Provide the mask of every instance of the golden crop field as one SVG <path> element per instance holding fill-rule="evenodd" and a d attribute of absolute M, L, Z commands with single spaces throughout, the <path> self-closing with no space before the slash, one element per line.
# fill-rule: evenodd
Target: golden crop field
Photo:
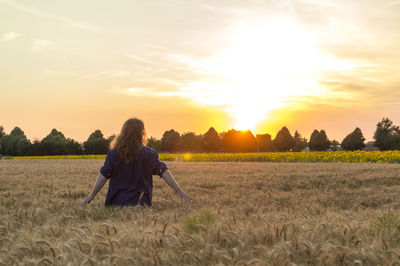
<path fill-rule="evenodd" d="M 260 162 L 166 162 L 177 181 L 195 199 L 190 204 L 181 202 L 169 187 L 158 177 L 154 177 L 153 207 L 104 208 L 107 184 L 92 203 L 82 210 L 78 204 L 90 191 L 104 160 L 86 160 L 80 159 L 42 160 L 0 160 L 0 265 L 20 264 L 25 265 L 175 265 L 179 264 L 214 265 L 389 265 L 400 264 L 400 218 L 398 209 L 400 205 L 400 164 L 340 163 L 282 163 Z"/>
<path fill-rule="evenodd" d="M 383 163 L 400 163 L 400 151 L 396 150 L 394 151 L 334 151 L 312 152 L 278 152 L 256 153 L 183 153 L 161 154 L 159 155 L 161 160 L 168 161 L 206 162 L 246 161 L 271 162 L 360 162 Z M 15 159 L 104 159 L 106 155 L 59 155 L 57 156 L 24 156 L 6 157 L 4 158 Z"/>

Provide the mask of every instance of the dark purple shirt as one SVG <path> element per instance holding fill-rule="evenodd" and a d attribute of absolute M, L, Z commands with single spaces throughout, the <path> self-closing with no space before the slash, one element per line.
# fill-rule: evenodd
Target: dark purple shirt
<path fill-rule="evenodd" d="M 161 176 L 167 168 L 166 164 L 158 160 L 158 153 L 150 147 L 143 146 L 138 160 L 133 161 L 131 164 L 126 164 L 120 157 L 118 151 L 114 150 L 109 150 L 103 166 L 101 167 L 100 172 L 105 177 L 110 179 L 108 191 L 106 198 L 105 205 L 118 205 L 120 206 L 129 205 L 133 206 L 138 204 L 151 206 L 153 183 L 152 175 L 157 175 Z"/>

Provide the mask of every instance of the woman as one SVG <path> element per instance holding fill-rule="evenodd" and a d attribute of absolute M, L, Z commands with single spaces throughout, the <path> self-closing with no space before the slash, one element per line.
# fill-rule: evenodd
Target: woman
<path fill-rule="evenodd" d="M 152 175 L 159 175 L 171 187 L 172 187 L 179 196 L 186 201 L 192 201 L 191 197 L 184 192 L 175 181 L 167 167 L 163 162 L 159 161 L 157 152 L 151 148 L 145 146 L 147 140 L 143 122 L 135 117 L 126 121 L 123 126 L 119 135 L 114 140 L 108 153 L 104 164 L 100 169 L 100 173 L 90 195 L 81 202 L 82 207 L 91 202 L 107 181 L 110 178 L 110 182 L 105 203 L 106 206 L 112 205 L 123 206 L 133 206 L 137 204 L 151 206 L 153 184 Z"/>

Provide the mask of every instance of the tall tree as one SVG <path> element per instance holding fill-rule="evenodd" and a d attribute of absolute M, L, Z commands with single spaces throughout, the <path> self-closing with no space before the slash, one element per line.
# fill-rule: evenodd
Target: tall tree
<path fill-rule="evenodd" d="M 294 148 L 295 142 L 289 130 L 284 126 L 277 134 L 274 140 L 273 141 L 274 147 L 276 151 L 284 152 L 289 151 Z"/>
<path fill-rule="evenodd" d="M 107 138 L 108 146 L 110 147 L 111 144 L 117 136 L 115 135 L 117 134 L 113 134 Z"/>
<path fill-rule="evenodd" d="M 239 131 L 238 138 L 238 142 L 240 151 L 243 152 L 255 152 L 257 149 L 257 143 L 256 139 L 253 134 L 250 130 L 245 130 L 247 131 Z"/>
<path fill-rule="evenodd" d="M 161 141 L 161 145 L 162 151 L 169 152 L 176 152 L 180 150 L 181 146 L 181 138 L 179 133 L 172 129 L 168 131 L 165 131 L 162 137 Z"/>
<path fill-rule="evenodd" d="M 202 140 L 202 147 L 204 151 L 209 152 L 216 152 L 220 150 L 222 146 L 222 142 L 216 130 L 212 127 L 203 135 Z"/>
<path fill-rule="evenodd" d="M 100 130 L 96 130 L 92 133 L 91 133 L 86 142 L 83 143 L 84 150 L 85 154 L 105 154 L 108 152 L 110 143 L 109 140 L 105 139 L 101 131 Z"/>
<path fill-rule="evenodd" d="M 323 150 L 328 150 L 330 147 L 330 142 L 328 138 L 325 130 L 321 130 L 320 132 L 320 136 L 321 144 Z"/>
<path fill-rule="evenodd" d="M 240 148 L 238 138 L 239 140 L 239 133 L 237 130 L 233 129 L 230 130 L 223 134 L 222 143 L 223 141 L 223 148 L 225 152 L 240 152 Z"/>
<path fill-rule="evenodd" d="M 186 152 L 200 152 L 202 151 L 201 142 L 202 138 L 194 133 L 195 132 L 188 132 L 183 134 L 182 133 L 181 140 L 182 144 L 181 147 L 181 151 Z"/>
<path fill-rule="evenodd" d="M 1 137 L 5 135 L 5 134 L 3 126 L 0 126 L 0 140 L 1 138 Z M 3 154 L 3 149 L 2 148 L 1 141 L 0 143 L 0 155 Z"/>
<path fill-rule="evenodd" d="M 257 151 L 260 152 L 270 152 L 274 151 L 274 149 L 272 139 L 270 134 L 257 134 L 256 137 L 257 147 Z"/>
<path fill-rule="evenodd" d="M 302 136 L 296 129 L 294 136 L 294 141 L 295 145 L 294 146 L 293 151 L 298 152 L 299 152 L 306 148 L 307 146 L 307 139 L 302 137 Z"/>
<path fill-rule="evenodd" d="M 400 150 L 400 134 L 394 134 L 396 135 L 391 135 L 384 139 L 384 141 L 383 146 L 387 148 L 389 150 Z"/>
<path fill-rule="evenodd" d="M 361 149 L 365 148 L 365 138 L 364 138 L 360 128 L 357 127 L 354 131 L 347 135 L 343 140 L 341 144 L 341 147 L 345 150 L 352 150 L 350 151 L 358 150 L 363 150 Z"/>
<path fill-rule="evenodd" d="M 79 155 L 83 154 L 83 152 L 82 145 L 78 142 L 70 138 L 67 138 L 67 144 L 65 148 L 66 152 L 66 154 L 71 155 Z"/>
<path fill-rule="evenodd" d="M 323 151 L 328 150 L 330 146 L 330 142 L 328 138 L 327 137 L 326 133 L 324 130 L 318 131 L 319 130 L 314 130 L 310 138 L 309 145 L 310 150 L 315 151 Z"/>
<path fill-rule="evenodd" d="M 36 139 L 32 143 L 30 151 L 30 155 L 37 156 L 45 155 L 47 154 L 44 148 L 41 144 L 41 141 L 40 141 Z"/>
<path fill-rule="evenodd" d="M 22 131 L 22 129 L 18 127 L 15 127 L 10 133 L 11 136 L 17 136 L 21 137 L 25 136 L 24 131 Z"/>
<path fill-rule="evenodd" d="M 27 138 L 24 133 L 19 127 L 15 127 L 10 133 L 9 135 L 5 135 L 0 138 L 0 144 L 2 151 L 3 154 L 8 155 L 14 156 L 27 155 L 30 153 L 31 144 L 29 140 Z"/>
<path fill-rule="evenodd" d="M 161 152 L 162 151 L 161 146 L 161 140 L 157 140 L 156 138 L 152 137 L 151 136 L 147 143 L 147 146 L 152 148 L 158 152 Z"/>
<path fill-rule="evenodd" d="M 373 137 L 375 141 L 374 145 L 380 149 L 378 150 L 387 150 L 394 149 L 393 144 L 395 147 L 393 140 L 397 138 L 395 137 L 390 137 L 392 136 L 400 134 L 400 129 L 399 127 L 394 125 L 392 121 L 388 118 L 384 118 L 379 122 L 377 123 L 377 127 Z"/>
<path fill-rule="evenodd" d="M 45 154 L 40 154 L 43 155 L 63 155 L 67 154 L 67 149 L 66 149 L 68 142 L 63 133 L 55 129 L 51 129 L 53 130 L 44 138 L 42 140 L 40 143 L 41 148 L 40 150 Z"/>

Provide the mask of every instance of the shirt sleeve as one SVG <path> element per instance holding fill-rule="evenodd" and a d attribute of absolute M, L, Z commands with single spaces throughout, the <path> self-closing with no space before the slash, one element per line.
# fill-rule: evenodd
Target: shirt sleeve
<path fill-rule="evenodd" d="M 113 171 L 114 163 L 114 158 L 112 150 L 109 150 L 106 157 L 104 164 L 100 169 L 100 172 L 104 177 L 109 178 L 111 177 Z"/>
<path fill-rule="evenodd" d="M 151 169 L 152 175 L 158 175 L 161 177 L 164 172 L 168 169 L 165 163 L 161 162 L 159 159 L 158 153 L 155 150 L 152 154 L 151 159 Z"/>

